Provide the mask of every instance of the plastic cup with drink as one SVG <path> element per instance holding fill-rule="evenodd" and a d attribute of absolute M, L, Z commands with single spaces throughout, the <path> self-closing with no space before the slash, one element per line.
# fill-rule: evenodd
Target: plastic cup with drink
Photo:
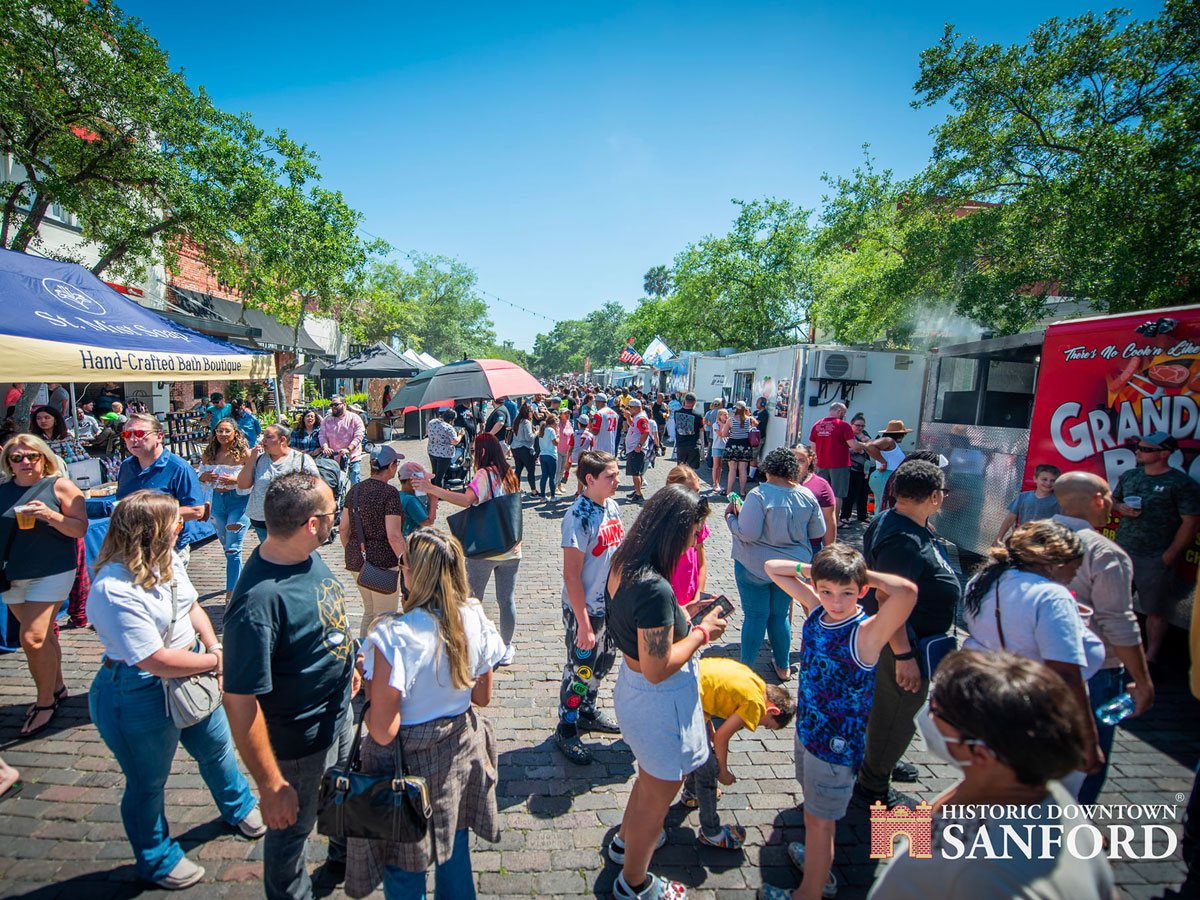
<path fill-rule="evenodd" d="M 35 527 L 37 520 L 32 514 L 38 507 L 33 504 L 20 504 L 13 509 L 16 516 L 17 523 L 20 530 L 28 530 Z"/>
<path fill-rule="evenodd" d="M 1129 511 L 1128 514 L 1134 517 L 1140 516 L 1142 505 L 1142 496 L 1127 496 L 1123 499 L 1123 503 Z"/>

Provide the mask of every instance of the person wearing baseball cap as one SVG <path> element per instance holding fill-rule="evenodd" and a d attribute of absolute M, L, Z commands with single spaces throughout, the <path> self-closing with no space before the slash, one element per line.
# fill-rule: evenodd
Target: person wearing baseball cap
<path fill-rule="evenodd" d="M 356 579 L 356 583 L 363 600 L 364 610 L 360 626 L 360 639 L 365 638 L 374 619 L 397 610 L 399 597 L 399 563 L 405 552 L 405 540 L 403 530 L 404 508 L 400 493 L 390 482 L 396 475 L 399 463 L 405 457 L 389 445 L 381 444 L 370 451 L 370 476 L 351 487 L 346 496 L 339 526 L 339 533 L 344 549 L 346 569 L 359 574 L 368 562 L 376 569 L 397 571 L 396 589 L 386 593 L 364 585 Z"/>
<path fill-rule="evenodd" d="M 1179 449 L 1177 440 L 1167 432 L 1155 431 L 1140 438 L 1134 446 L 1137 466 L 1122 473 L 1113 492 L 1114 511 L 1121 515 L 1114 539 L 1131 557 L 1133 564 L 1133 580 L 1142 610 L 1147 614 L 1146 626 L 1147 640 L 1146 659 L 1149 664 L 1155 664 L 1164 642 L 1170 617 L 1179 598 L 1175 567 L 1181 555 L 1193 542 L 1200 525 L 1200 485 L 1182 470 L 1172 467 L 1169 461 Z"/>
<path fill-rule="evenodd" d="M 640 502 L 644 500 L 642 493 L 643 479 L 646 462 L 646 452 L 651 433 L 650 422 L 643 408 L 641 399 L 634 397 L 628 400 L 629 422 L 625 435 L 626 465 L 626 474 L 632 477 L 634 490 L 629 499 L 635 502 Z"/>
<path fill-rule="evenodd" d="M 403 533 L 405 539 L 418 528 L 432 525 L 435 521 L 438 502 L 437 498 L 423 493 L 418 495 L 417 490 L 421 486 L 424 472 L 420 464 L 414 461 L 408 461 L 399 467 L 397 475 L 400 485 L 400 496 L 404 510 Z"/>

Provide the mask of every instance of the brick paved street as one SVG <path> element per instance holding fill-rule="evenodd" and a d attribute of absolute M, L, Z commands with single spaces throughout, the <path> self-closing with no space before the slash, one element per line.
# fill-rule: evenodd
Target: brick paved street
<path fill-rule="evenodd" d="M 494 698 L 486 713 L 495 727 L 501 748 L 499 800 L 506 826 L 499 845 L 477 842 L 473 857 L 479 895 L 485 898 L 606 896 L 617 871 L 600 853 L 618 826 L 634 772 L 632 757 L 621 740 L 606 735 L 587 739 L 600 747 L 590 768 L 568 764 L 551 744 L 562 658 L 559 526 L 570 497 L 555 504 L 526 505 L 524 554 L 518 584 L 519 616 L 515 665 L 499 672 Z M 86 692 L 100 658 L 99 643 L 92 632 L 63 632 L 64 666 L 71 695 L 50 731 L 24 743 L 15 737 L 33 690 L 22 653 L 0 656 L 0 735 L 4 740 L 3 758 L 21 770 L 26 787 L 20 797 L 0 804 L 0 896 L 81 898 L 160 895 L 135 881 L 130 851 L 118 817 L 123 777 L 88 718 Z M 764 732 L 736 737 L 731 747 L 731 769 L 738 779 L 721 798 L 722 816 L 748 828 L 745 852 L 699 849 L 696 814 L 673 808 L 668 819 L 668 843 L 654 856 L 653 871 L 685 881 L 696 898 L 750 898 L 763 879 L 786 886 L 798 883 L 786 857 L 786 842 L 804 837 L 793 770 L 791 732 Z M 1160 687 L 1154 712 L 1119 734 L 1104 802 L 1177 803 L 1180 818 L 1197 759 L 1197 705 L 1186 691 L 1182 674 Z M 207 868 L 206 880 L 181 895 L 208 898 L 260 897 L 261 846 L 234 836 L 221 822 L 191 759 L 180 749 L 167 790 L 168 820 L 189 854 Z M 845 898 L 863 897 L 877 867 L 868 857 L 866 809 L 856 804 L 839 828 L 835 869 Z M 1170 897 L 1184 876 L 1178 854 L 1171 861 L 1115 864 L 1124 897 Z M 214 543 L 194 553 L 190 572 L 220 632 L 224 558 Z M 709 548 L 708 590 L 735 598 L 729 536 L 717 512 Z M 953 769 L 915 748 L 908 757 L 920 767 L 921 779 L 912 792 L 929 801 L 952 780 Z M 737 613 L 723 643 L 708 652 L 736 656 L 740 617 Z M 362 607 L 350 576 L 343 579 L 355 628 Z M 660 462 L 648 477 L 648 492 L 662 485 L 669 463 Z M 309 851 L 314 868 L 325 855 L 325 840 L 314 836 Z M 342 573 L 340 546 L 321 551 L 336 573 Z M 424 461 L 423 443 L 407 442 L 402 451 Z M 601 703 L 610 710 L 613 675 Z M 638 507 L 623 504 L 628 525 Z M 765 675 L 770 665 L 764 653 L 758 669 Z M 489 591 L 488 613 L 496 618 L 495 602 Z M 862 531 L 853 528 L 846 540 L 857 541 Z"/>

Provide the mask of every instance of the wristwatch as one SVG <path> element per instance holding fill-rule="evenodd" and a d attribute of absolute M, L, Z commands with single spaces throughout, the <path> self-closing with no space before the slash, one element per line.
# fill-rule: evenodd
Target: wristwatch
<path fill-rule="evenodd" d="M 915 650 L 911 649 L 903 654 L 893 654 L 896 661 L 905 661 L 915 659 Z"/>

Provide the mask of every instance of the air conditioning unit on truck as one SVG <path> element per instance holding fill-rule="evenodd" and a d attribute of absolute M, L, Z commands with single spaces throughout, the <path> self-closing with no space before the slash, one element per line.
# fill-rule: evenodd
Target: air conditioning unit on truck
<path fill-rule="evenodd" d="M 1067 321 L 1050 325 L 1044 332 L 1015 335 L 939 348 L 931 355 L 919 444 L 948 457 L 948 496 L 934 523 L 939 533 L 963 550 L 982 555 L 996 537 L 1008 504 L 1019 491 L 1033 489 L 1033 471 L 1038 464 L 1056 464 L 1062 471 L 1085 470 L 1105 478 L 1114 488 L 1122 472 L 1137 465 L 1132 445 L 1154 431 L 1169 432 L 1181 445 L 1168 463 L 1200 481 L 1200 305 Z M 1196 581 L 1200 543 L 1194 542 L 1178 559 L 1181 591 Z M 1191 603 L 1176 604 L 1174 623 L 1187 627 Z M 1113 516 L 1103 532 L 1112 538 L 1120 516 Z"/>

